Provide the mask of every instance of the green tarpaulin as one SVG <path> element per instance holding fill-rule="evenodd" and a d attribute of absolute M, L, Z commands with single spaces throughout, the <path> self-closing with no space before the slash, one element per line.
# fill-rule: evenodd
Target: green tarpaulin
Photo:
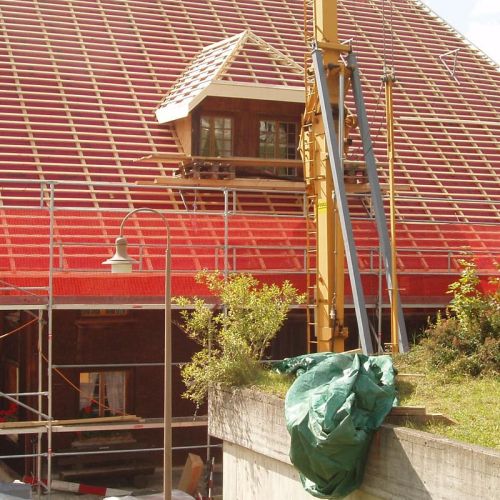
<path fill-rule="evenodd" d="M 367 452 L 374 432 L 382 423 L 396 401 L 395 372 L 390 356 L 368 356 L 357 354 L 318 353 L 286 359 L 275 366 L 280 373 L 294 373 L 299 375 L 287 393 L 285 404 L 285 414 L 288 430 L 291 436 L 290 459 L 299 472 L 304 488 L 315 497 L 337 499 L 343 498 L 359 487 L 362 481 Z"/>

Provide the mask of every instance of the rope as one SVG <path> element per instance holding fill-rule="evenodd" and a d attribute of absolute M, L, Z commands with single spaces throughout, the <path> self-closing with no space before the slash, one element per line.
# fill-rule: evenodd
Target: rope
<path fill-rule="evenodd" d="M 0 340 L 2 340 L 7 337 L 15 333 L 32 324 L 38 321 L 38 318 L 35 318 L 18 327 L 0 336 Z"/>
<path fill-rule="evenodd" d="M 383 64 L 384 70 L 385 72 L 386 62 L 386 37 L 385 16 L 385 10 L 386 0 L 383 0 L 382 7 L 382 18 L 383 38 Z"/>
<path fill-rule="evenodd" d="M 389 28 L 390 42 L 390 59 L 391 67 L 394 67 L 394 43 L 393 20 L 393 12 L 394 12 L 392 0 L 389 0 L 390 4 L 389 9 Z M 382 0 L 382 17 L 383 39 L 383 61 L 384 71 L 387 66 L 386 61 L 387 52 L 386 49 L 386 30 L 386 0 Z"/>
<path fill-rule="evenodd" d="M 391 46 L 391 66 L 394 71 L 394 41 L 393 20 L 393 5 L 392 0 L 390 0 L 390 26 Z"/>

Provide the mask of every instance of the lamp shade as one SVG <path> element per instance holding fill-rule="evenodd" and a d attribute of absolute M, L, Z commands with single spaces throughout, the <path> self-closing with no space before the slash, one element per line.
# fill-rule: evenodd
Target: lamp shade
<path fill-rule="evenodd" d="M 137 263 L 137 261 L 129 256 L 127 250 L 127 240 L 122 236 L 118 236 L 115 241 L 115 254 L 110 258 L 103 262 L 102 264 L 107 265 L 111 265 L 111 269 L 112 273 L 132 273 L 132 265 Z"/>

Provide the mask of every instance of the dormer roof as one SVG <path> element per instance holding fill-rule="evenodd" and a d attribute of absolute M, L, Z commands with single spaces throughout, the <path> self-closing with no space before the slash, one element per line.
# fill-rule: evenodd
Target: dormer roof
<path fill-rule="evenodd" d="M 199 52 L 171 88 L 156 110 L 156 116 L 159 123 L 166 123 L 185 117 L 207 96 L 219 96 L 267 100 L 277 100 L 285 102 L 304 102 L 303 81 L 303 68 L 292 59 L 274 48 L 264 40 L 248 29 L 241 33 L 209 45 Z"/>

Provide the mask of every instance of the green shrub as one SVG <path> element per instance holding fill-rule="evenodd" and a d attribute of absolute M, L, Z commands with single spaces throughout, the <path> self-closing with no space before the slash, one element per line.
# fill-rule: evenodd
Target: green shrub
<path fill-rule="evenodd" d="M 449 286 L 449 291 L 453 296 L 448 307 L 445 318 L 438 314 L 436 321 L 428 326 L 421 344 L 430 365 L 434 368 L 443 370 L 449 373 L 476 376 L 488 373 L 500 374 L 500 295 L 497 282 L 493 284 L 498 288 L 492 293 L 483 293 L 478 289 L 479 281 L 475 264 L 471 262 L 460 261 L 463 268 L 460 278 Z"/>
<path fill-rule="evenodd" d="M 225 280 L 217 273 L 201 272 L 196 277 L 197 282 L 205 285 L 212 294 L 218 297 L 218 306 L 213 306 L 198 298 L 192 300 L 183 297 L 174 299 L 177 304 L 191 308 L 181 310 L 182 328 L 190 338 L 199 344 L 201 348 L 182 369 L 181 373 L 186 389 L 183 396 L 199 405 L 205 400 L 209 386 L 215 383 L 227 386 L 238 386 L 251 384 L 258 378 L 261 368 L 260 363 L 268 346 L 282 326 L 287 316 L 290 305 L 304 300 L 287 280 L 281 286 L 262 284 L 250 274 L 231 275 Z"/>

